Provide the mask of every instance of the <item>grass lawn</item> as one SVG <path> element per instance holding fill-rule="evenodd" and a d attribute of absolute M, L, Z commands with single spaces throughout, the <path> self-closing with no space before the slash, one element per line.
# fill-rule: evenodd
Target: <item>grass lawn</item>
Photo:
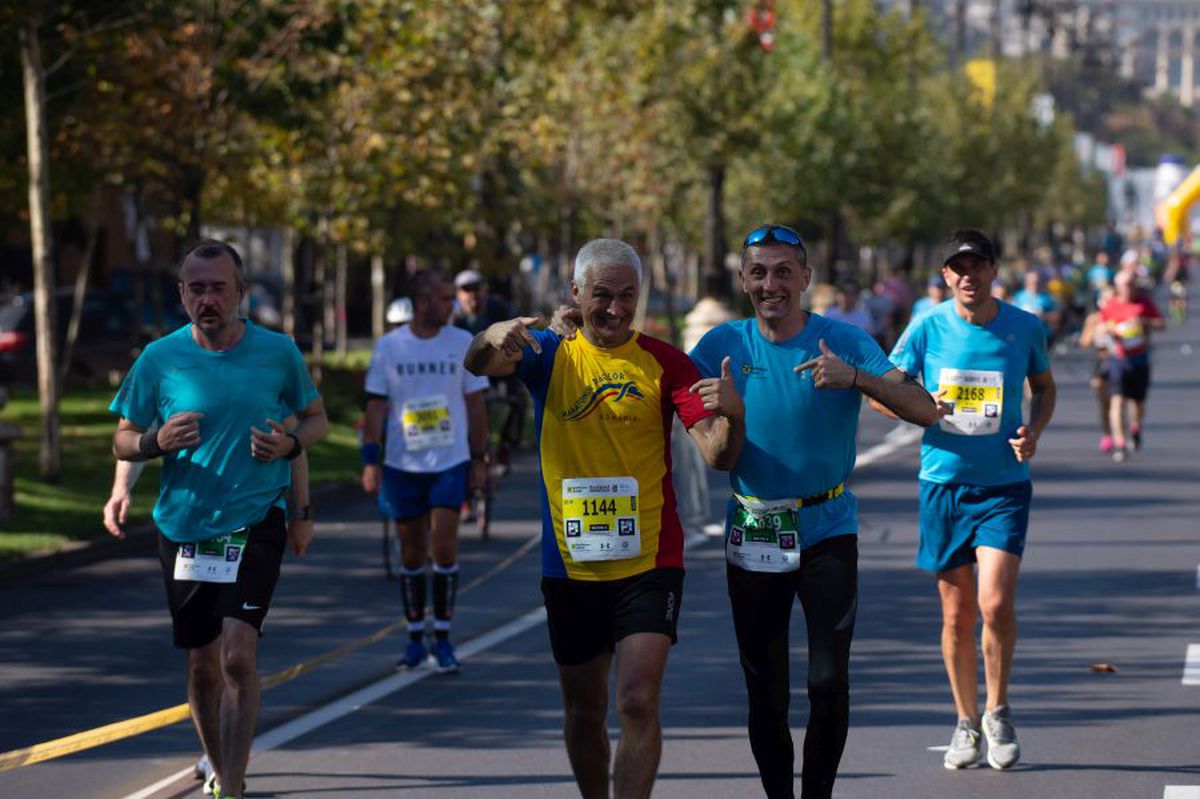
<path fill-rule="evenodd" d="M 15 512 L 10 520 L 0 525 L 0 560 L 12 560 L 36 551 L 57 549 L 67 542 L 108 535 L 101 523 L 101 510 L 110 493 L 114 462 L 111 452 L 111 438 L 117 420 L 106 410 L 115 392 L 109 387 L 71 391 L 61 402 L 62 443 L 62 473 L 60 482 L 51 485 L 38 480 L 38 434 L 41 416 L 35 394 L 28 392 L 11 397 L 0 417 L 23 428 L 24 437 L 15 444 Z M 353 479 L 359 472 L 358 439 L 350 421 L 358 405 L 354 375 L 340 380 L 329 380 L 331 392 L 321 389 L 331 407 L 330 434 L 309 453 L 312 484 Z M 135 491 L 130 524 L 148 521 L 158 488 L 159 462 L 149 463 Z"/>

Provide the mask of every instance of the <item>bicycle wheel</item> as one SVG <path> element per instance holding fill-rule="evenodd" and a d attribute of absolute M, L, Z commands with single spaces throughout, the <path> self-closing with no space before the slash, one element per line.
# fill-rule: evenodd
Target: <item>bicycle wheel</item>
<path fill-rule="evenodd" d="M 392 520 L 385 517 L 382 520 L 382 555 L 387 579 L 398 579 L 401 569 L 401 557 L 399 536 Z"/>

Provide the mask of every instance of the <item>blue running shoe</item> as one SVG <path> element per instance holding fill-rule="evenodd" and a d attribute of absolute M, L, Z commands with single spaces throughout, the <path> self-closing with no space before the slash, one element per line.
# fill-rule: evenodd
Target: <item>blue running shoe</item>
<path fill-rule="evenodd" d="M 456 673 L 461 669 L 461 665 L 455 654 L 454 647 L 446 637 L 435 640 L 433 651 L 437 665 L 437 669 L 439 673 Z"/>
<path fill-rule="evenodd" d="M 396 666 L 400 668 L 415 669 L 424 663 L 427 659 L 429 654 L 423 641 L 421 640 L 410 640 L 406 647 L 404 654 Z"/>

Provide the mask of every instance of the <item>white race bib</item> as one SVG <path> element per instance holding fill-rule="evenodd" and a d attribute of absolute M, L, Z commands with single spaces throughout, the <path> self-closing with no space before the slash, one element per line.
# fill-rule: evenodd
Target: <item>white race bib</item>
<path fill-rule="evenodd" d="M 1000 432 L 1003 406 L 1003 373 L 999 371 L 942 368 L 938 382 L 939 389 L 946 392 L 942 397 L 942 402 L 951 405 L 953 409 L 949 415 L 940 417 L 939 422 L 941 429 L 946 432 L 961 435 L 986 435 Z"/>
<path fill-rule="evenodd" d="M 176 580 L 183 580 L 213 583 L 236 583 L 238 573 L 245 549 L 249 528 L 242 528 L 231 533 L 204 540 L 179 544 L 173 573 Z"/>
<path fill-rule="evenodd" d="M 402 404 L 401 425 L 407 450 L 413 452 L 438 447 L 445 447 L 454 445 L 454 435 L 448 400 L 443 394 L 417 399 Z"/>
<path fill-rule="evenodd" d="M 729 533 L 725 549 L 727 562 L 749 571 L 775 573 L 796 571 L 800 566 L 800 527 L 796 499 L 772 500 L 759 500 L 736 496 L 737 504 L 732 513 Z"/>
<path fill-rule="evenodd" d="M 575 562 L 619 560 L 637 557 L 641 554 L 637 480 L 633 477 L 566 478 L 562 482 L 562 514 L 565 540 L 568 551 Z"/>

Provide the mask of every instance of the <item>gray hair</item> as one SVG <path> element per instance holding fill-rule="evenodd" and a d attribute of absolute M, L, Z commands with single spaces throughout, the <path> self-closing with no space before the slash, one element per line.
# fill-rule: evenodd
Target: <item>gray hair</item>
<path fill-rule="evenodd" d="M 581 291 L 585 288 L 591 274 L 597 268 L 603 266 L 630 266 L 635 270 L 639 287 L 642 283 L 643 273 L 641 260 L 634 248 L 623 240 L 602 238 L 592 240 L 583 245 L 576 255 L 573 278 L 576 285 Z"/>

